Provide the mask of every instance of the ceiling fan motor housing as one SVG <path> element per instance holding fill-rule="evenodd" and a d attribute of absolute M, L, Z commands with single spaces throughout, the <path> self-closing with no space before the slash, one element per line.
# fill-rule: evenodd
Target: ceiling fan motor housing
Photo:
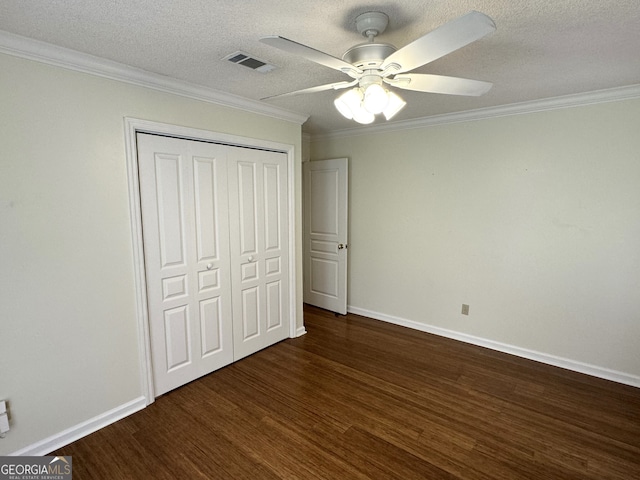
<path fill-rule="evenodd" d="M 343 55 L 343 60 L 362 70 L 377 69 L 387 57 L 396 51 L 396 49 L 393 45 L 381 43 L 365 43 L 354 46 Z"/>

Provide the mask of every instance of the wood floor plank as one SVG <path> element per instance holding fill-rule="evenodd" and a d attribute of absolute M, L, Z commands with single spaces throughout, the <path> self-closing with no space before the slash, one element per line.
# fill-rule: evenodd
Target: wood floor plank
<path fill-rule="evenodd" d="M 328 479 L 557 480 L 624 480 L 640 478 L 640 389 L 627 386 L 355 315 L 337 317 L 321 309 L 305 306 L 306 336 L 289 339 L 159 397 L 151 406 L 53 453 L 57 455 L 73 455 L 74 479 L 266 479 Z"/>

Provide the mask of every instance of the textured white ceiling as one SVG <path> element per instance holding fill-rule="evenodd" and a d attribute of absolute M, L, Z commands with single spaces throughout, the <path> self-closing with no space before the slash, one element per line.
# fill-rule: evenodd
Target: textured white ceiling
<path fill-rule="evenodd" d="M 0 0 L 0 29 L 112 60 L 153 72 L 254 99 L 318 85 L 350 79 L 346 75 L 260 43 L 259 38 L 266 35 L 280 35 L 339 57 L 350 47 L 365 40 L 355 30 L 355 16 L 366 11 L 383 11 L 391 17 L 388 29 L 378 40 L 401 47 L 439 26 L 472 10 L 478 10 L 493 18 L 497 26 L 497 32 L 415 71 L 463 77 L 494 82 L 494 88 L 484 97 L 470 98 L 402 91 L 398 93 L 410 104 L 393 120 L 404 120 L 630 85 L 640 84 L 640 0 L 404 0 L 372 2 L 355 0 L 206 0 Z M 311 116 L 303 128 L 307 133 L 315 134 L 355 127 L 355 123 L 342 118 L 332 105 L 337 92 L 327 92 L 270 100 L 272 104 Z M 225 55 L 241 49 L 278 66 L 277 70 L 265 75 L 222 60 Z"/>

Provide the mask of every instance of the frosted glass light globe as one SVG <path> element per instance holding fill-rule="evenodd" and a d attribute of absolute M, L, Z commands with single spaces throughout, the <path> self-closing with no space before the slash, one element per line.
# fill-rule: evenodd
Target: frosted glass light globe
<path fill-rule="evenodd" d="M 349 90 L 334 100 L 334 104 L 339 112 L 346 118 L 351 120 L 354 116 L 354 112 L 360 108 L 361 99 L 362 99 L 361 95 L 357 88 Z"/>
<path fill-rule="evenodd" d="M 383 112 L 387 106 L 389 101 L 387 92 L 381 85 L 373 84 L 367 87 L 364 93 L 363 107 L 369 112 L 373 114 L 377 114 Z"/>
<path fill-rule="evenodd" d="M 389 101 L 387 106 L 384 110 L 383 113 L 386 119 L 389 120 L 405 106 L 406 106 L 406 102 L 393 92 L 389 92 L 388 95 Z"/>
<path fill-rule="evenodd" d="M 375 115 L 372 113 L 361 107 L 360 107 L 358 111 L 354 113 L 353 120 L 359 123 L 364 124 L 368 124 L 372 123 L 375 119 Z"/>

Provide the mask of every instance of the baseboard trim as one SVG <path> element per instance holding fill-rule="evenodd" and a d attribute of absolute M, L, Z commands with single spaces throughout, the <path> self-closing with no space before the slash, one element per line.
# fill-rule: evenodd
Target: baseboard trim
<path fill-rule="evenodd" d="M 348 312 L 367 317 L 452 339 L 532 360 L 592 376 L 635 387 L 640 389 L 640 376 L 633 375 L 569 359 L 519 347 L 434 326 L 353 306 L 348 306 Z"/>
<path fill-rule="evenodd" d="M 299 327 L 298 327 L 296 331 L 295 338 L 305 335 L 307 333 L 305 327 L 303 326 Z"/>
<path fill-rule="evenodd" d="M 11 454 L 13 456 L 42 456 L 58 449 L 92 433 L 136 412 L 146 407 L 146 401 L 144 396 L 142 396 L 95 417 L 35 443 L 17 451 Z"/>

